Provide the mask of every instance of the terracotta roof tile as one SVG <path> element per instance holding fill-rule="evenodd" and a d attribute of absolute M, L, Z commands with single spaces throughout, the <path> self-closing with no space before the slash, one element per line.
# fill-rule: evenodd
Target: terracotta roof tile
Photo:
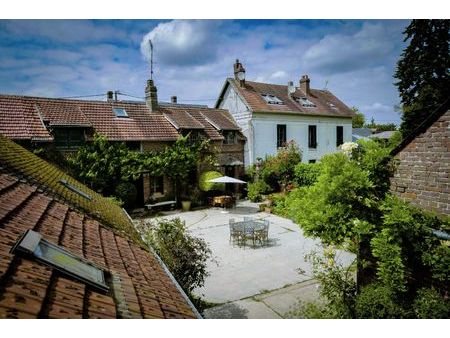
<path fill-rule="evenodd" d="M 296 90 L 290 97 L 288 94 L 288 89 L 287 85 L 272 84 L 249 81 L 245 81 L 245 87 L 241 87 L 235 79 L 226 79 L 230 85 L 232 85 L 248 104 L 250 109 L 255 112 L 277 112 L 294 113 L 302 115 L 334 116 L 339 117 L 352 117 L 355 113 L 328 90 L 324 90 L 310 89 L 310 95 L 306 95 L 300 88 L 296 88 Z M 265 101 L 261 94 L 267 94 L 277 96 L 282 102 L 282 104 L 270 104 Z M 315 107 L 304 107 L 293 99 L 298 98 L 307 97 L 308 100 L 315 104 Z"/>
<path fill-rule="evenodd" d="M 201 113 L 209 123 L 213 125 L 216 129 L 221 130 L 240 130 L 239 126 L 235 123 L 232 117 L 227 110 L 214 110 L 210 109 L 212 110 L 206 110 L 201 112 Z"/>
<path fill-rule="evenodd" d="M 75 202 L 63 200 L 50 186 L 45 191 L 40 188 L 39 180 L 35 177 L 29 177 L 26 170 L 19 171 L 21 165 L 12 167 L 0 166 L 0 256 L 0 318 L 195 318 L 195 314 L 152 253 L 145 250 L 130 239 L 117 232 L 101 217 L 94 218 Z M 113 291 L 106 293 L 101 292 L 29 257 L 10 253 L 11 249 L 23 233 L 30 229 L 38 232 L 47 240 L 58 245 L 105 270 L 113 277 Z M 3 164 L 5 158 L 0 153 Z"/>

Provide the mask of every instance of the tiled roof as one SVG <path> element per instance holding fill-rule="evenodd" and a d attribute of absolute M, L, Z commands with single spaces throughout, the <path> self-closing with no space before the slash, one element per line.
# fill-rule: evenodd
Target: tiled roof
<path fill-rule="evenodd" d="M 236 124 L 231 116 L 228 111 L 224 110 L 215 110 L 209 109 L 211 110 L 206 110 L 201 113 L 206 119 L 209 123 L 213 125 L 216 129 L 221 130 L 238 130 L 240 129 L 238 125 Z"/>
<path fill-rule="evenodd" d="M 20 168 L 26 166 L 25 162 L 10 161 L 4 162 L 4 157 L 11 158 L 10 154 L 3 152 L 3 148 L 21 150 L 10 146 L 11 142 L 0 136 L 1 143 L 0 188 L 0 318 L 178 318 L 195 318 L 194 312 L 155 256 L 114 228 L 107 220 L 109 216 L 102 217 L 103 209 L 94 217 L 73 199 L 65 200 L 60 198 L 60 191 L 52 186 L 44 187 L 47 183 L 44 177 L 29 174 L 29 168 Z M 112 275 L 113 287 L 108 293 L 102 292 L 57 270 L 36 261 L 28 256 L 10 253 L 11 249 L 23 233 L 29 229 L 38 232 L 49 242 L 59 246 L 99 267 Z M 85 191 L 91 193 L 85 186 L 78 186 Z M 50 169 L 40 166 L 40 170 Z"/>
<path fill-rule="evenodd" d="M 14 142 L 0 135 L 0 165 L 10 168 L 16 172 L 36 181 L 42 190 L 49 190 L 59 198 L 76 207 L 107 224 L 112 228 L 138 241 L 139 236 L 134 229 L 133 225 L 120 207 L 105 198 L 74 179 L 61 170 L 28 151 Z M 64 180 L 76 187 L 81 191 L 91 197 L 91 201 L 85 198 L 61 184 L 59 180 Z"/>
<path fill-rule="evenodd" d="M 112 102 L 77 100 L 5 95 L 0 95 L 0 134 L 16 140 L 25 139 L 32 139 L 52 141 L 53 137 L 46 128 L 44 123 L 51 127 L 60 126 L 71 126 L 92 127 L 96 132 L 106 136 L 107 140 L 118 141 L 175 141 L 179 136 L 178 129 L 203 129 L 208 138 L 214 140 L 223 140 L 222 136 L 211 123 L 223 129 L 239 129 L 234 123 L 226 110 L 211 109 L 205 106 L 177 104 L 161 104 L 157 112 L 151 113 L 144 102 L 132 101 L 116 101 Z M 124 108 L 129 118 L 117 117 L 112 108 Z M 206 121 L 205 116 L 209 118 L 210 122 Z"/>
<path fill-rule="evenodd" d="M 32 139 L 37 139 L 43 141 L 52 141 L 53 139 L 52 135 L 48 132 L 40 118 L 38 113 L 35 108 L 35 104 L 31 101 L 19 96 L 0 95 L 0 134 L 17 140 Z"/>
<path fill-rule="evenodd" d="M 288 89 L 287 85 L 282 85 L 262 83 L 249 81 L 245 81 L 245 86 L 242 88 L 236 80 L 230 78 L 226 81 L 234 87 L 248 105 L 253 112 L 275 112 L 294 113 L 302 115 L 332 116 L 341 117 L 352 117 L 355 113 L 328 90 L 324 90 L 310 89 L 310 95 L 306 95 L 300 88 L 296 88 L 294 94 L 288 95 Z M 277 96 L 282 102 L 282 104 L 270 104 L 265 101 L 261 94 L 267 94 Z M 315 107 L 304 107 L 299 103 L 294 100 L 294 98 L 301 98 L 305 97 L 315 105 Z"/>

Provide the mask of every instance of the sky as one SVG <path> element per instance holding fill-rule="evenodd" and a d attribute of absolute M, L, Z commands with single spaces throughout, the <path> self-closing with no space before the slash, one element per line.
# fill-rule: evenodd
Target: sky
<path fill-rule="evenodd" d="M 170 101 L 171 95 L 176 95 L 179 102 L 214 105 L 226 78 L 233 76 L 233 62 L 238 58 L 245 67 L 247 80 L 280 84 L 297 83 L 303 74 L 309 74 L 312 88 L 320 89 L 327 88 L 350 107 L 354 106 L 364 113 L 369 121 L 373 117 L 378 123 L 400 122 L 400 116 L 394 107 L 400 103 L 393 76 L 399 56 L 408 43 L 403 41 L 403 30 L 409 24 L 408 20 L 255 20 L 0 20 L 0 93 L 56 97 L 103 95 L 109 90 L 116 90 L 131 96 L 118 96 L 122 99 L 143 98 L 146 81 L 149 77 L 149 38 L 154 44 L 154 77 L 160 101 Z M 106 96 L 92 97 L 105 100 Z"/>

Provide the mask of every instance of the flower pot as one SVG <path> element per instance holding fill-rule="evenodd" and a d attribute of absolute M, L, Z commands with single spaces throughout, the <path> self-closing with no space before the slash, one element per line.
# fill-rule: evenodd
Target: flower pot
<path fill-rule="evenodd" d="M 181 201 L 182 206 L 182 210 L 185 211 L 189 211 L 191 207 L 191 201 Z"/>

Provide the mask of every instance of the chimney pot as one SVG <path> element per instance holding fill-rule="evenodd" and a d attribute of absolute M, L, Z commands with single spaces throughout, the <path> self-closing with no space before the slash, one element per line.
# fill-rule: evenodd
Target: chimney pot
<path fill-rule="evenodd" d="M 112 102 L 113 100 L 113 91 L 107 91 L 107 102 Z"/>
<path fill-rule="evenodd" d="M 148 81 L 147 79 L 147 85 L 145 91 L 145 96 L 146 104 L 150 112 L 157 112 L 158 108 L 157 89 L 155 85 L 154 84 L 153 80 L 149 79 Z"/>
<path fill-rule="evenodd" d="M 309 75 L 302 75 L 301 79 L 300 80 L 300 88 L 306 95 L 310 95 L 310 80 L 308 76 Z"/>
<path fill-rule="evenodd" d="M 239 62 L 239 59 L 236 59 L 236 61 L 233 68 L 234 68 L 234 74 L 235 80 L 239 81 L 240 86 L 243 87 L 245 86 L 245 69 L 242 64 L 242 63 Z"/>
<path fill-rule="evenodd" d="M 294 87 L 293 81 L 289 81 L 287 86 L 288 94 L 288 95 L 292 95 L 296 90 L 295 85 Z"/>
<path fill-rule="evenodd" d="M 171 103 L 177 103 L 177 96 L 171 96 Z"/>

